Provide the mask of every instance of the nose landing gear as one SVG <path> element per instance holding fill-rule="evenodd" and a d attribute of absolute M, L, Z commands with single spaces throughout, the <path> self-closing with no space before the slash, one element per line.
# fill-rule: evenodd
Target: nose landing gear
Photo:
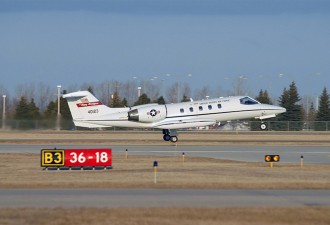
<path fill-rule="evenodd" d="M 267 125 L 266 124 L 262 122 L 260 126 L 261 131 L 262 130 L 266 130 L 267 129 Z"/>

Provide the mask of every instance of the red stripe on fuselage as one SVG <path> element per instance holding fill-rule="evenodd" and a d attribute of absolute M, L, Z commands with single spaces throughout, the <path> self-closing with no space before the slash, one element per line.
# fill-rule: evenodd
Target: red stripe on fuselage
<path fill-rule="evenodd" d="M 103 104 L 99 101 L 97 102 L 93 102 L 85 103 L 81 103 L 77 104 L 77 107 L 87 107 L 101 105 Z"/>

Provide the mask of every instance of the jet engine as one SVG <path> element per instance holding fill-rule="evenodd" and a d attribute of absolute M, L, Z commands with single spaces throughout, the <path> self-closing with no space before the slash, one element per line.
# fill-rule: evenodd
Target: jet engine
<path fill-rule="evenodd" d="M 129 121 L 133 121 L 147 123 L 157 122 L 162 120 L 166 118 L 167 113 L 166 106 L 164 105 L 156 105 L 154 106 L 149 106 L 136 109 L 132 110 L 128 112 L 128 119 Z"/>

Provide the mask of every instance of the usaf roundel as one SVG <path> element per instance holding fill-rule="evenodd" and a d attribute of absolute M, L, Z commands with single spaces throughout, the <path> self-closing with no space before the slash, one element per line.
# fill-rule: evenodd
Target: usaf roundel
<path fill-rule="evenodd" d="M 153 117 L 157 115 L 157 111 L 154 109 L 153 108 L 150 112 L 150 115 Z"/>

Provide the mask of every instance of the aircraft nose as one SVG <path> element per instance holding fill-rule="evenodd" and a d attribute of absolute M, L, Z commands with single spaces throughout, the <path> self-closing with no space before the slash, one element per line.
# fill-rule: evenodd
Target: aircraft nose
<path fill-rule="evenodd" d="M 285 113 L 286 112 L 286 108 L 281 107 L 277 106 L 276 108 L 278 113 Z"/>

